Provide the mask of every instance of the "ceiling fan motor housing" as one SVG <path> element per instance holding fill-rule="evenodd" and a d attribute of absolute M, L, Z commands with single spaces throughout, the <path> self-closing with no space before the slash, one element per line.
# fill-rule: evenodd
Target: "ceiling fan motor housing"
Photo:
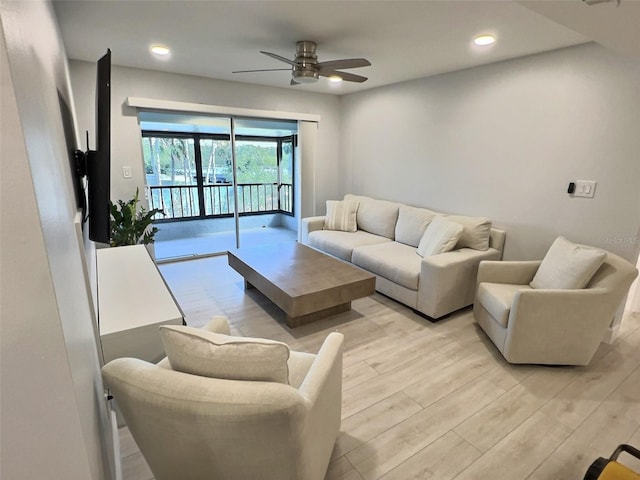
<path fill-rule="evenodd" d="M 294 81 L 301 83 L 313 83 L 319 80 L 319 73 L 315 65 L 317 64 L 316 43 L 311 41 L 298 41 L 296 44 L 296 57 L 293 61 L 299 65 L 292 67 L 292 73 Z"/>
<path fill-rule="evenodd" d="M 308 65 L 313 65 L 317 64 L 316 43 L 311 41 L 298 41 L 296 44 L 296 57 L 294 61 L 304 67 Z"/>

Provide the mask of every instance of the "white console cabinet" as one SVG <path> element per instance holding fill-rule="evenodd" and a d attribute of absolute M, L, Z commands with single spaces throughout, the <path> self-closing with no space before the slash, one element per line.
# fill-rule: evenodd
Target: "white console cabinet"
<path fill-rule="evenodd" d="M 156 363 L 165 355 L 158 329 L 160 325 L 182 325 L 184 316 L 145 246 L 141 245 L 97 249 L 98 307 L 98 320 L 104 360 L 105 364 L 116 357 L 133 357 Z"/>

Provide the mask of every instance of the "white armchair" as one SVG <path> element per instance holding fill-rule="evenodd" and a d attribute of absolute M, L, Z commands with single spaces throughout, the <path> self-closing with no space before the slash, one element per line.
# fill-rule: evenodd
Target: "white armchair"
<path fill-rule="evenodd" d="M 333 332 L 327 337 L 317 355 L 291 351 L 288 363 L 290 384 L 262 381 L 233 380 L 198 376 L 173 370 L 167 358 L 156 365 L 137 359 L 123 358 L 114 360 L 103 367 L 103 378 L 114 397 L 134 438 L 157 480 L 320 480 L 324 478 L 340 425 L 341 414 L 342 358 L 343 335 Z M 228 324 L 219 318 L 209 324 L 208 331 L 229 334 Z"/>
<path fill-rule="evenodd" d="M 500 351 L 509 363 L 521 363 L 568 365 L 585 365 L 589 364 L 638 272 L 632 264 L 617 256 L 607 252 L 603 263 L 593 276 L 586 287 L 581 289 L 563 289 L 531 288 L 529 284 L 535 276 L 542 261 L 485 261 L 480 263 L 477 280 L 477 292 L 473 312 L 476 321 Z"/>

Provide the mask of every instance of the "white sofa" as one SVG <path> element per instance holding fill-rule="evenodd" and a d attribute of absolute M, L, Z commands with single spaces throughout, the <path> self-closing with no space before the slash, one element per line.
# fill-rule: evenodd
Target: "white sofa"
<path fill-rule="evenodd" d="M 446 215 L 447 219 L 464 225 L 463 233 L 454 250 L 423 258 L 416 251 L 421 238 L 430 222 L 438 213 L 427 209 L 414 207 L 399 203 L 348 194 L 344 198 L 344 202 L 357 202 L 357 230 L 353 232 L 330 230 L 325 229 L 325 216 L 310 217 L 302 220 L 301 238 L 302 243 L 358 266 L 376 275 L 376 290 L 408 306 L 430 319 L 437 319 L 472 304 L 474 300 L 478 265 L 483 260 L 501 260 L 506 232 L 490 227 L 489 219 L 481 218 Z"/>

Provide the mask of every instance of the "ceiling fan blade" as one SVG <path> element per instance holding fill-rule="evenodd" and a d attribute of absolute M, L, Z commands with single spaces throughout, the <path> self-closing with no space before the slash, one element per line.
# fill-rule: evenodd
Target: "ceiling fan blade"
<path fill-rule="evenodd" d="M 294 66 L 298 66 L 298 64 L 297 63 L 279 55 L 272 53 L 264 51 L 259 52 L 273 58 L 291 65 Z"/>
<path fill-rule="evenodd" d="M 259 72 L 278 71 L 291 71 L 291 69 L 289 68 L 284 68 L 280 69 L 258 69 L 252 70 L 234 71 L 230 73 L 244 73 Z"/>
<path fill-rule="evenodd" d="M 370 66 L 371 64 L 369 61 L 363 58 L 359 58 L 357 59 L 347 59 L 328 61 L 324 62 L 320 62 L 315 66 L 319 67 L 321 73 L 325 69 L 329 70 L 357 68 L 362 67 Z"/>
<path fill-rule="evenodd" d="M 300 83 L 295 81 L 294 79 L 291 79 L 290 84 L 292 86 L 299 85 Z"/>
<path fill-rule="evenodd" d="M 337 76 L 343 79 L 341 80 L 362 83 L 369 79 L 366 77 L 350 73 L 334 70 L 330 71 L 320 71 L 319 74 L 326 77 Z"/>

